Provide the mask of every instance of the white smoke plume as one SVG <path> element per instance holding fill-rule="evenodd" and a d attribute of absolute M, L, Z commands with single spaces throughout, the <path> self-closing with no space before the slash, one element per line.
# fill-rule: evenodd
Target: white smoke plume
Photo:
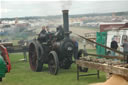
<path fill-rule="evenodd" d="M 62 9 L 63 10 L 69 10 L 72 4 L 72 0 L 62 0 L 60 1 Z"/>

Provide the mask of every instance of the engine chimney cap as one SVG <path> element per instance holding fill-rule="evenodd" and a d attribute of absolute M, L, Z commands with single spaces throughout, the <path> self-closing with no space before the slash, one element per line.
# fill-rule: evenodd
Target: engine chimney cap
<path fill-rule="evenodd" d="M 68 13 L 69 10 L 62 10 L 63 13 Z"/>

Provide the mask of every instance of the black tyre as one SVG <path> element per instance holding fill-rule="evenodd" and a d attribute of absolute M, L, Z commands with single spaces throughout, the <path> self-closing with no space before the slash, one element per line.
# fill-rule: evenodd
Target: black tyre
<path fill-rule="evenodd" d="M 56 75 L 58 72 L 59 66 L 59 62 L 58 57 L 55 51 L 51 51 L 49 55 L 49 60 L 48 65 L 50 74 Z"/>
<path fill-rule="evenodd" d="M 71 57 L 67 57 L 69 58 L 64 58 L 64 60 L 62 62 L 61 60 L 60 67 L 64 69 L 68 69 L 72 66 L 71 65 L 73 62 Z"/>
<path fill-rule="evenodd" d="M 80 72 L 88 72 L 88 68 L 83 67 L 79 67 Z"/>
<path fill-rule="evenodd" d="M 42 60 L 41 62 L 41 58 L 43 55 L 43 49 L 40 44 L 36 41 L 32 42 L 29 46 L 29 60 L 30 66 L 32 70 L 38 72 L 42 71 L 43 65 Z"/>
<path fill-rule="evenodd" d="M 83 49 L 80 49 L 78 53 L 78 58 L 79 60 L 81 56 L 82 57 L 83 52 L 85 56 L 85 53 Z M 83 67 L 79 67 L 80 72 L 88 72 L 88 68 Z M 86 54 L 87 54 L 87 53 L 86 52 Z"/>

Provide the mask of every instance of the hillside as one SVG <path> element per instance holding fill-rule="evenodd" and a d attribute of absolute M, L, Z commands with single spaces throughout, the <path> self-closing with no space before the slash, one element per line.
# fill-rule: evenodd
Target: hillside
<path fill-rule="evenodd" d="M 42 19 L 40 18 L 47 19 L 55 19 L 60 18 L 63 16 L 61 15 L 58 15 L 54 16 L 27 16 L 23 17 L 19 17 L 17 18 L 23 20 L 34 19 Z M 102 16 L 112 16 L 112 14 L 113 12 L 109 13 L 96 13 L 86 14 L 82 14 L 70 15 L 71 18 L 78 17 L 83 17 L 84 16 L 89 17 Z M 126 12 L 115 12 L 114 11 L 115 15 L 120 16 L 128 16 L 128 11 Z M 15 20 L 15 18 L 1 18 L 0 20 Z"/>

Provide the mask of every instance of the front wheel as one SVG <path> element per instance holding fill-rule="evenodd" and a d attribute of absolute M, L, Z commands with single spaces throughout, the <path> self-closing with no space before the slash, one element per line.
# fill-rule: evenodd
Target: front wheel
<path fill-rule="evenodd" d="M 50 73 L 51 74 L 56 75 L 58 72 L 59 66 L 59 62 L 57 54 L 55 51 L 51 51 L 49 55 L 49 60 L 48 65 Z"/>
<path fill-rule="evenodd" d="M 60 63 L 60 67 L 64 69 L 69 69 L 71 66 L 72 62 L 72 58 L 64 58 L 62 62 Z"/>

